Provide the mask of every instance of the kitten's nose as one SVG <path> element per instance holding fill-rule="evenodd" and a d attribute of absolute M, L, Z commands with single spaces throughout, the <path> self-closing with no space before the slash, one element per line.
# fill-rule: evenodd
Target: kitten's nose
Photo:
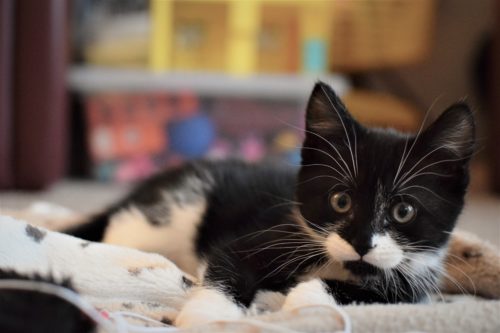
<path fill-rule="evenodd" d="M 371 245 L 364 242 L 359 242 L 353 241 L 351 244 L 358 254 L 362 257 L 366 254 L 373 248 Z"/>

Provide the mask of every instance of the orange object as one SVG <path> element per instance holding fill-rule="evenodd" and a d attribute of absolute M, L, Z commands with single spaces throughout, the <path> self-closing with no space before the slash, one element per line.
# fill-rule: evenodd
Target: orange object
<path fill-rule="evenodd" d="M 160 153 L 166 149 L 166 140 L 165 129 L 171 113 L 166 96 L 162 95 L 149 94 L 132 96 L 128 95 L 97 95 L 89 98 L 87 104 L 87 117 L 89 128 L 88 140 L 91 154 L 94 159 L 100 161 L 119 159 L 141 155 L 152 155 Z"/>

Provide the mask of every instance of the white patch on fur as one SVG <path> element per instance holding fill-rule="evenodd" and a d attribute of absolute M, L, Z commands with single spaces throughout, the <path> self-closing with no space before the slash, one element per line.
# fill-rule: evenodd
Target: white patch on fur
<path fill-rule="evenodd" d="M 332 296 L 327 292 L 326 287 L 322 281 L 318 279 L 314 279 L 309 281 L 299 283 L 296 287 L 292 288 L 286 297 L 285 301 L 282 307 L 282 309 L 286 311 L 290 311 L 299 307 L 315 305 L 336 305 L 336 303 Z"/>
<path fill-rule="evenodd" d="M 243 310 L 226 295 L 221 291 L 211 288 L 200 288 L 193 291 L 188 300 L 175 320 L 175 325 L 182 328 L 186 328 L 215 321 L 228 320 L 238 320 L 244 316 Z"/>
<path fill-rule="evenodd" d="M 430 269 L 435 269 L 439 271 L 441 270 L 442 262 L 446 252 L 445 248 L 435 252 L 409 252 L 405 253 L 405 257 L 408 258 L 408 265 L 410 268 L 410 270 L 418 275 L 424 275 Z"/>
<path fill-rule="evenodd" d="M 200 260 L 197 269 L 197 280 L 201 283 L 199 284 L 203 284 L 204 279 L 206 271 L 208 268 L 208 263 L 204 260 Z"/>
<path fill-rule="evenodd" d="M 387 209 L 387 202 L 384 193 L 384 188 L 380 179 L 377 183 L 377 191 L 375 196 L 374 215 L 374 221 L 381 221 Z"/>
<path fill-rule="evenodd" d="M 336 233 L 331 233 L 326 240 L 326 247 L 331 257 L 335 260 L 339 262 L 348 261 L 359 260 L 360 256 L 352 246 L 347 241 L 342 238 Z"/>
<path fill-rule="evenodd" d="M 403 260 L 404 256 L 402 249 L 399 246 L 388 233 L 383 234 L 374 234 L 372 237 L 372 244 L 373 248 L 365 255 L 363 256 L 363 260 L 373 265 L 382 269 L 388 269 L 393 268 L 399 264 Z"/>
<path fill-rule="evenodd" d="M 261 314 L 264 312 L 274 312 L 279 310 L 283 305 L 286 297 L 283 293 L 263 290 L 259 290 L 256 295 L 247 313 L 249 315 L 256 315 Z"/>
<path fill-rule="evenodd" d="M 121 210 L 112 216 L 109 225 L 104 236 L 103 242 L 113 244 L 136 248 L 145 251 L 162 254 L 172 260 L 184 270 L 195 276 L 198 263 L 193 244 L 198 227 L 206 208 L 206 202 L 201 200 L 195 203 L 185 204 L 181 207 L 173 202 L 169 204 L 169 222 L 164 225 L 158 226 L 152 225 L 141 212 L 140 210 L 133 206 Z"/>

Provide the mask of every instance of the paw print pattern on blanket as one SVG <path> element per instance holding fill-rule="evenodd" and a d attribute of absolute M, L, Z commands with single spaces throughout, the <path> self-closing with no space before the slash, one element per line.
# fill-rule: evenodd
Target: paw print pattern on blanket
<path fill-rule="evenodd" d="M 88 242 L 74 237 L 33 226 L 9 217 L 0 216 L 0 268 L 28 275 L 37 274 L 50 275 L 57 279 L 70 278 L 76 289 L 88 300 L 98 308 L 110 311 L 125 310 L 145 313 L 159 320 L 164 319 L 172 320 L 184 303 L 186 296 L 194 282 L 192 277 L 188 276 L 170 261 L 160 255 L 147 253 L 132 249 L 106 244 Z"/>

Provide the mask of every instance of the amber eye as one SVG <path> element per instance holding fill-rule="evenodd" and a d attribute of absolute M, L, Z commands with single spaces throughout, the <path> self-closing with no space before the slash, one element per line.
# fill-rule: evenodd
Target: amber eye
<path fill-rule="evenodd" d="M 395 204 L 392 209 L 392 216 L 395 221 L 399 223 L 406 223 L 412 221 L 416 215 L 416 211 L 414 207 L 408 203 L 404 202 L 400 202 L 400 203 Z"/>
<path fill-rule="evenodd" d="M 339 213 L 345 213 L 350 210 L 352 203 L 351 197 L 346 193 L 344 192 L 340 192 L 333 195 L 330 200 L 332 206 L 335 211 Z"/>

